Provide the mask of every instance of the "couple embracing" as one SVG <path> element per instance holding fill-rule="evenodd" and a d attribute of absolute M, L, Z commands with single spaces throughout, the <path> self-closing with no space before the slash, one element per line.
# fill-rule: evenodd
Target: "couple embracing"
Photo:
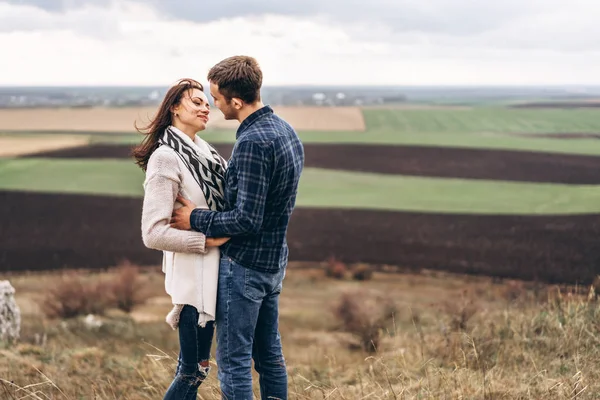
<path fill-rule="evenodd" d="M 210 145 L 196 134 L 205 129 L 209 119 L 210 106 L 202 84 L 186 78 L 169 89 L 155 117 L 144 130 L 145 138 L 133 153 L 137 163 L 145 172 L 142 224 L 142 238 L 147 247 L 163 251 L 163 271 L 165 275 L 165 288 L 172 300 L 173 308 L 166 317 L 167 322 L 179 332 L 180 351 L 175 377 L 164 398 L 181 400 L 196 399 L 198 388 L 209 372 L 210 349 L 215 331 L 218 374 L 223 400 L 252 400 L 252 360 L 260 378 L 261 399 L 287 399 L 287 374 L 278 326 L 278 304 L 288 258 L 286 232 L 296 199 L 298 185 L 304 162 L 303 147 L 294 129 L 261 100 L 262 73 L 255 59 L 245 56 L 234 56 L 221 61 L 209 71 L 208 80 L 214 104 L 227 119 L 240 121 L 232 154 L 228 162 Z"/>

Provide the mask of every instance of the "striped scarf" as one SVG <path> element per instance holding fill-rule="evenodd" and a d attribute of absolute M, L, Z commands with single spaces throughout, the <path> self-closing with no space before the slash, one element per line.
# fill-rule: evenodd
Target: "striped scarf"
<path fill-rule="evenodd" d="M 200 152 L 196 146 L 192 146 L 188 143 L 174 131 L 172 127 L 168 127 L 158 142 L 162 145 L 166 145 L 174 149 L 186 166 L 202 190 L 206 200 L 209 209 L 216 211 L 221 211 L 225 208 L 224 191 L 223 191 L 225 175 L 226 162 L 213 147 L 207 144 L 210 149 L 211 158 Z"/>

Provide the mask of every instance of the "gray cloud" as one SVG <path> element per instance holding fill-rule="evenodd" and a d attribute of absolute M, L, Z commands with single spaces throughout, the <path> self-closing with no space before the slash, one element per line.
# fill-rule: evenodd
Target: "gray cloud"
<path fill-rule="evenodd" d="M 64 2 L 59 0 L 6 0 L 3 2 L 18 5 L 27 5 L 36 7 L 52 12 L 59 12 L 64 10 L 63 5 Z"/>
<path fill-rule="evenodd" d="M 73 1 L 39 0 L 9 0 L 10 4 L 33 6 L 35 8 L 25 11 L 20 8 L 15 7 L 0 15 L 0 32 L 23 31 L 45 31 L 67 29 L 78 32 L 83 35 L 100 39 L 107 39 L 116 37 L 120 34 L 114 14 L 107 8 L 98 8 L 103 2 L 108 4 L 109 0 L 95 0 L 89 1 L 77 0 Z M 91 5 L 97 6 L 90 10 L 84 8 Z"/>
<path fill-rule="evenodd" d="M 334 23 L 370 25 L 376 27 L 383 25 L 395 32 L 412 31 L 435 32 L 462 35 L 480 32 L 497 27 L 519 14 L 528 12 L 531 7 L 531 1 L 509 0 L 491 2 L 479 0 L 304 0 L 257 0 L 253 1 L 235 0 L 224 0 L 207 2 L 196 0 L 180 0 L 176 1 L 160 0 L 132 0 L 142 3 L 151 4 L 163 13 L 173 18 L 201 22 L 207 22 L 224 18 L 256 16 L 271 14 L 291 16 L 312 17 L 317 16 L 324 17 Z M 25 4 L 35 6 L 51 12 L 59 12 L 88 5 L 101 5 L 110 4 L 112 0 L 3 0 L 13 4 Z"/>
<path fill-rule="evenodd" d="M 547 48 L 561 51 L 595 49 L 600 29 L 591 16 L 600 11 L 600 6 L 593 0 L 570 0 L 567 8 L 564 0 L 510 0 L 496 1 L 474 0 L 261 0 L 224 0 L 207 2 L 198 0 L 126 0 L 150 5 L 167 18 L 203 23 L 227 18 L 244 17 L 258 17 L 270 14 L 310 18 L 318 18 L 326 23 L 342 27 L 353 39 L 392 43 L 403 46 L 420 46 L 425 48 L 429 45 L 454 46 L 478 46 L 504 48 Z M 123 0 L 3 0 L 11 4 L 27 4 L 56 14 L 90 5 L 102 6 L 117 3 Z M 1 30 L 11 29 L 18 21 L 6 24 Z M 584 27 L 592 31 L 591 35 L 580 35 Z M 97 29 L 97 25 L 89 24 L 88 30 Z"/>
<path fill-rule="evenodd" d="M 496 2 L 461 0 L 373 0 L 369 1 L 345 0 L 314 0 L 292 1 L 270 0 L 245 1 L 237 0 L 222 0 L 218 2 L 201 2 L 197 0 L 182 0 L 175 2 L 156 0 L 149 1 L 163 12 L 175 18 L 203 22 L 224 18 L 273 14 L 308 17 L 321 16 L 335 23 L 370 25 L 375 28 L 383 25 L 395 32 L 412 31 L 435 32 L 463 35 L 480 32 L 500 26 L 520 13 L 529 11 L 528 6 L 519 0 L 506 0 L 502 2 Z"/>
<path fill-rule="evenodd" d="M 485 48 L 542 49 L 572 52 L 595 50 L 599 47 L 597 39 L 600 35 L 600 27 L 592 17 L 600 11 L 600 5 L 594 0 L 569 0 L 567 6 L 564 0 L 509 0 L 497 1 L 475 0 L 256 0 L 221 0 L 217 2 L 203 2 L 196 0 L 179 0 L 175 2 L 160 0 L 147 0 L 163 13 L 176 19 L 204 22 L 225 18 L 259 16 L 270 14 L 303 17 L 318 17 L 330 24 L 340 26 L 354 39 L 425 48 L 429 46 L 467 46 Z M 589 32 L 585 36 L 580 32 Z"/>
<path fill-rule="evenodd" d="M 103 5 L 110 4 L 111 0 L 2 0 L 6 3 L 18 5 L 27 5 L 32 6 L 51 12 L 63 12 L 70 9 L 79 8 L 88 5 Z"/>

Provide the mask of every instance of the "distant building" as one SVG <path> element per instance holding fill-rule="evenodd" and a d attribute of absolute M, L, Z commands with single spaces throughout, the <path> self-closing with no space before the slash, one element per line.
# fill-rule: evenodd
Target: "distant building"
<path fill-rule="evenodd" d="M 318 105 L 323 105 L 324 101 L 328 98 L 327 97 L 324 93 L 314 93 L 312 97 L 315 104 Z"/>

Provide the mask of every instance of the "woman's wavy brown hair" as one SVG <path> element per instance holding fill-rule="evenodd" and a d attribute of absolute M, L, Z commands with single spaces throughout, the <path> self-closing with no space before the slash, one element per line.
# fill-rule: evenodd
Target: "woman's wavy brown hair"
<path fill-rule="evenodd" d="M 197 89 L 204 91 L 203 85 L 192 79 L 185 79 L 180 80 L 168 90 L 153 120 L 146 126 L 142 128 L 138 127 L 136 121 L 135 126 L 137 131 L 145 135 L 141 143 L 132 150 L 132 155 L 138 165 L 145 171 L 150 157 L 154 151 L 158 148 L 159 144 L 158 140 L 163 134 L 166 128 L 173 124 L 171 109 L 179 104 L 184 94 L 188 91 L 193 89 Z"/>

